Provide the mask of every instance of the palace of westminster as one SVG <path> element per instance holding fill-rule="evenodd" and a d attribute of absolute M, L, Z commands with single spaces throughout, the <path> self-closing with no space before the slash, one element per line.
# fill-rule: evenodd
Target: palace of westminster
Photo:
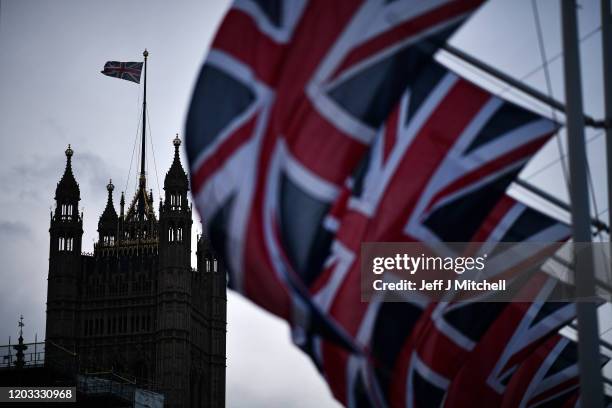
<path fill-rule="evenodd" d="M 72 169 L 73 151 L 70 146 L 66 151 L 66 166 L 55 192 L 56 209 L 51 213 L 46 328 L 46 364 L 60 364 L 70 355 L 78 357 L 78 372 L 113 371 L 145 383 L 156 384 L 156 390 L 164 395 L 166 407 L 209 407 L 225 406 L 226 280 L 222 267 L 217 270 L 217 263 L 205 234 L 197 238 L 197 268 L 191 266 L 192 209 L 188 199 L 189 181 L 179 157 L 180 138 L 174 138 L 174 160 L 164 179 L 164 197 L 160 199 L 156 213 L 152 191 L 148 191 L 145 173 L 142 169 L 135 197 L 127 204 L 122 192 L 117 213 L 113 200 L 114 184 L 107 184 L 108 200 L 98 223 L 98 238 L 92 253 L 82 253 L 83 213 L 79 212 L 80 190 Z"/>

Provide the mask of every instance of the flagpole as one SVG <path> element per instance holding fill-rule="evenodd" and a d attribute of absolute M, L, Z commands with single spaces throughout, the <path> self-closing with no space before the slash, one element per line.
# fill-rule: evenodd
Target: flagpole
<path fill-rule="evenodd" d="M 612 71 L 612 53 L 610 49 L 612 46 L 612 20 L 611 9 L 609 0 L 601 0 L 601 16 L 602 38 L 603 79 L 604 91 L 604 109 L 605 115 L 604 119 L 608 124 L 612 122 L 612 77 L 609 76 Z M 606 153 L 607 171 L 608 193 L 608 208 L 612 200 L 612 128 L 606 126 Z M 608 214 L 609 225 L 612 222 L 612 210 L 608 209 Z M 610 248 L 609 256 L 612 256 L 612 239 L 609 238 L 610 244 Z M 612 280 L 612 275 L 608 277 Z M 609 237 L 612 236 L 609 232 Z"/>
<path fill-rule="evenodd" d="M 449 44 L 440 44 L 440 48 L 456 58 L 478 69 L 500 81 L 526 94 L 544 104 L 551 107 L 560 112 L 566 112 L 566 106 L 561 102 L 549 96 L 519 80 L 484 62 Z M 589 126 L 595 128 L 602 128 L 605 126 L 603 120 L 597 120 L 590 116 L 581 112 L 584 118 L 584 122 Z"/>
<path fill-rule="evenodd" d="M 557 197 L 528 182 L 525 180 L 518 178 L 513 181 L 513 183 L 553 205 L 567 212 L 571 213 L 571 206 Z M 609 225 L 599 219 L 599 218 L 595 216 L 591 218 L 590 222 L 592 226 L 597 232 L 602 231 L 610 232 Z"/>
<path fill-rule="evenodd" d="M 591 299 L 595 294 L 595 277 L 593 271 L 593 255 L 591 245 L 589 202 L 586 162 L 586 148 L 584 136 L 585 119 L 583 111 L 580 59 L 578 41 L 578 32 L 575 0 L 561 0 L 562 36 L 564 55 L 564 73 L 569 165 L 570 175 L 570 192 L 572 215 L 572 233 L 574 242 L 579 246 L 587 246 L 581 250 L 575 251 L 575 269 L 574 278 L 578 299 L 576 306 L 578 325 L 578 349 L 580 380 L 580 402 L 583 407 L 595 408 L 603 406 L 603 387 L 599 346 L 599 334 L 597 316 L 597 304 Z"/>
<path fill-rule="evenodd" d="M 147 84 L 147 67 L 148 51 L 145 49 L 143 53 L 144 59 L 144 84 L 143 107 L 143 113 L 142 130 L 141 153 L 141 161 L 140 180 L 140 184 L 143 189 L 145 186 L 145 158 L 146 150 L 145 146 L 146 136 L 146 106 Z"/>
<path fill-rule="evenodd" d="M 447 43 L 440 45 L 440 48 L 457 59 L 489 75 L 513 88 L 518 90 L 532 97 L 540 102 L 553 108 L 561 112 L 566 113 L 566 105 L 518 80 L 490 65 Z M 541 198 L 564 209 L 569 209 L 569 205 L 558 200 L 551 200 L 551 196 L 542 190 L 525 180 L 518 179 L 514 182 L 520 185 Z M 585 124 L 594 128 L 604 128 L 605 124 L 603 120 L 596 120 L 589 115 L 583 114 Z M 597 214 L 592 220 L 593 226 L 598 230 L 602 230 L 609 231 L 610 223 L 612 223 L 612 212 L 610 215 L 610 221 L 607 225 L 597 218 Z M 612 167 L 609 170 L 610 179 L 612 180 Z"/>

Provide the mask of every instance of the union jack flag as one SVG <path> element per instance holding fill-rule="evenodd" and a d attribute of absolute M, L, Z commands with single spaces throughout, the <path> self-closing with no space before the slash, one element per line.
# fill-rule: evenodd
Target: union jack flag
<path fill-rule="evenodd" d="M 523 290 L 537 293 L 535 301 L 530 303 L 522 302 L 510 303 L 494 321 L 484 335 L 478 342 L 452 379 L 447 390 L 446 400 L 449 406 L 467 406 L 470 402 L 469 396 L 478 395 L 479 400 L 486 406 L 499 406 L 505 392 L 507 383 L 514 374 L 520 363 L 550 337 L 555 335 L 558 329 L 575 318 L 575 307 L 574 303 L 552 302 L 545 302 L 561 282 L 544 274 L 538 274 L 528 281 Z"/>
<path fill-rule="evenodd" d="M 203 218 L 207 220 L 213 244 L 227 261 L 231 286 L 265 308 L 291 321 L 310 311 L 306 287 L 317 275 L 326 257 L 331 236 L 319 227 L 328 210 L 340 192 L 340 188 L 364 155 L 410 80 L 430 60 L 436 44 L 445 40 L 480 4 L 481 0 L 418 2 L 292 0 L 270 3 L 242 0 L 233 4 L 219 30 L 195 88 L 186 126 L 186 145 L 191 169 L 194 197 Z"/>
<path fill-rule="evenodd" d="M 122 79 L 137 83 L 140 83 L 140 79 L 143 66 L 143 62 L 127 62 L 109 61 L 105 63 L 104 68 L 101 73 L 105 75 Z"/>
<path fill-rule="evenodd" d="M 403 303 L 384 303 L 372 301 L 368 304 L 362 304 L 353 285 L 357 284 L 350 276 L 359 276 L 345 264 L 357 256 L 340 243 L 334 243 L 334 258 L 331 263 L 336 269 L 332 272 L 353 283 L 343 287 L 335 283 L 339 279 L 328 274 L 330 283 L 315 295 L 324 305 L 337 304 L 330 312 L 355 335 L 357 341 L 368 351 L 368 355 L 350 352 L 329 341 L 315 339 L 313 357 L 324 372 L 337 397 L 349 406 L 358 405 L 358 401 L 375 405 L 370 396 L 378 394 L 391 406 L 422 406 L 426 400 L 433 406 L 443 398 L 450 383 L 483 337 L 502 349 L 507 346 L 510 350 L 506 354 L 524 356 L 529 346 L 538 342 L 524 340 L 524 335 L 536 332 L 520 331 L 517 322 L 540 309 L 520 307 L 516 304 L 472 302 L 446 303 L 431 303 L 428 299 L 415 296 L 407 297 Z M 504 195 L 489 216 L 485 217 L 480 233 L 489 239 L 482 245 L 489 250 L 495 250 L 490 245 L 502 239 L 506 242 L 537 242 L 541 239 L 547 242 L 566 239 L 570 228 Z M 550 315 L 537 333 L 544 339 L 573 317 L 573 304 L 559 309 L 554 304 L 540 303 L 538 307 L 542 309 L 538 319 L 542 319 L 546 310 Z M 528 282 L 519 297 L 546 299 L 556 281 L 540 274 Z M 517 327 L 512 343 L 506 337 L 494 336 L 489 340 L 485 335 L 497 321 L 506 329 Z M 495 256 L 508 264 L 508 270 L 525 262 L 519 257 L 509 258 L 503 252 Z M 510 364 L 500 375 L 512 372 Z M 494 361 L 501 359 L 492 355 L 489 360 Z M 355 393 L 364 388 L 368 393 Z M 525 259 L 535 254 L 525 254 Z"/>
<path fill-rule="evenodd" d="M 564 241 L 570 232 L 567 226 L 508 197 L 505 191 L 527 162 L 559 127 L 552 121 L 503 100 L 465 80 L 433 60 L 432 55 L 482 1 L 357 1 L 291 0 L 270 2 L 235 0 L 219 30 L 197 81 L 186 125 L 186 142 L 196 206 L 206 223 L 217 254 L 225 260 L 231 287 L 290 323 L 294 342 L 309 354 L 326 379 L 336 399 L 349 406 L 435 406 L 441 402 L 458 373 L 498 320 L 511 317 L 521 323 L 530 309 L 470 302 L 459 305 L 431 303 L 429 299 L 413 296 L 402 303 L 360 302 L 359 244 L 369 241 L 480 242 L 490 250 L 497 242 Z M 506 352 L 494 347 L 489 362 L 503 364 L 496 378 L 506 378 L 513 371 L 506 358 L 518 363 L 532 343 L 520 343 Z M 457 335 L 452 371 L 444 371 L 442 354 L 428 348 L 422 339 L 434 334 L 443 345 L 451 332 Z M 565 323 L 569 308 L 550 310 L 551 319 Z M 479 326 L 471 316 L 486 309 L 488 322 Z M 537 332 L 543 342 L 559 326 Z M 509 267 L 519 267 L 524 258 L 505 259 Z M 546 279 L 527 290 L 547 290 Z"/>
<path fill-rule="evenodd" d="M 522 407 L 529 408 L 539 406 L 564 407 L 578 407 L 579 387 L 578 349 L 577 343 L 559 334 L 555 334 L 539 347 L 522 362 L 508 383 L 500 407 L 505 408 Z M 605 365 L 610 359 L 602 354 L 601 359 L 601 366 Z M 604 406 L 609 407 L 612 399 L 607 395 Z"/>

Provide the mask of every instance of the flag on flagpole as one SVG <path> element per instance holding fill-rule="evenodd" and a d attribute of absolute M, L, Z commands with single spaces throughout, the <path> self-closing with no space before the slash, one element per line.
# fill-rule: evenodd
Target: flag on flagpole
<path fill-rule="evenodd" d="M 140 79 L 143 67 L 143 62 L 129 62 L 109 61 L 105 63 L 104 68 L 101 73 L 108 76 L 122 79 L 137 83 L 140 83 Z"/>

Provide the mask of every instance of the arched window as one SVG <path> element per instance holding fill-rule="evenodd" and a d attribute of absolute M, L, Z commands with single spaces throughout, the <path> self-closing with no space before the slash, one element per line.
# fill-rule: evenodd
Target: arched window
<path fill-rule="evenodd" d="M 71 219 L 73 215 L 73 205 L 71 204 L 62 204 L 60 208 L 60 212 L 62 219 Z"/>
<path fill-rule="evenodd" d="M 178 227 L 170 226 L 168 230 L 168 241 L 171 242 L 182 242 L 183 238 L 183 231 L 182 227 Z"/>
<path fill-rule="evenodd" d="M 71 237 L 59 237 L 58 240 L 58 250 L 61 251 L 73 251 L 74 247 L 73 246 L 73 238 Z"/>
<path fill-rule="evenodd" d="M 182 197 L 180 194 L 172 193 L 169 198 L 170 203 L 170 207 L 173 209 L 177 209 L 177 208 L 181 207 L 182 203 Z"/>

